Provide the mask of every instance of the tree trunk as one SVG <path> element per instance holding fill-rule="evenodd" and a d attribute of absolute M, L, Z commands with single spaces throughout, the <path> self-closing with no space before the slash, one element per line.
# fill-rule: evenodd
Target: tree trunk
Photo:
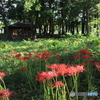
<path fill-rule="evenodd" d="M 87 34 L 85 35 L 89 35 L 90 29 L 89 24 L 88 26 L 89 20 L 89 9 L 87 7 L 86 12 L 86 32 Z"/>
<path fill-rule="evenodd" d="M 8 28 L 7 21 L 5 17 L 6 17 L 4 12 L 2 15 L 2 16 L 5 27 L 4 31 L 4 35 L 5 39 L 10 39 L 11 37 L 10 38 L 11 34 L 9 34 Z"/>
<path fill-rule="evenodd" d="M 68 25 L 66 21 L 65 26 L 65 31 L 68 32 Z"/>
<path fill-rule="evenodd" d="M 78 22 L 76 22 L 76 31 L 78 35 L 79 33 L 78 26 Z"/>
<path fill-rule="evenodd" d="M 85 29 L 85 11 L 83 9 L 82 21 L 82 34 L 85 35 L 85 31 L 84 33 Z"/>
<path fill-rule="evenodd" d="M 64 35 L 64 20 L 62 20 L 62 35 Z"/>
<path fill-rule="evenodd" d="M 34 19 L 31 15 L 31 26 L 32 38 L 33 40 L 37 39 L 36 30 L 36 24 L 35 26 L 33 21 Z"/>
<path fill-rule="evenodd" d="M 71 32 L 74 36 L 74 21 L 72 21 L 71 24 Z"/>

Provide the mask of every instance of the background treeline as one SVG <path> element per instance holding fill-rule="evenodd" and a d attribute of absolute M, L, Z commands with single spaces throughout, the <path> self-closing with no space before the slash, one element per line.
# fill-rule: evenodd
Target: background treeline
<path fill-rule="evenodd" d="M 52 33 L 53 35 L 55 30 L 58 30 L 58 34 L 67 34 L 65 33 L 77 34 L 81 33 L 84 35 L 88 35 L 91 33 L 96 33 L 94 34 L 100 36 L 100 0 L 0 0 L 0 23 L 1 23 L 0 27 L 2 27 L 2 21 L 4 25 L 6 30 L 5 32 L 7 32 L 7 25 L 11 24 L 11 22 L 19 22 L 17 21 L 23 22 L 30 23 L 32 27 L 32 31 L 33 37 L 36 37 L 36 32 L 37 28 L 39 30 L 39 34 L 43 34 L 42 33 L 46 34 L 47 32 L 52 35 Z"/>

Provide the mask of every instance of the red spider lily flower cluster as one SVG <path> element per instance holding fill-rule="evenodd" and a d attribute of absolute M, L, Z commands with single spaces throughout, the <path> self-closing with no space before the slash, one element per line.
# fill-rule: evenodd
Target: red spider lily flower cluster
<path fill-rule="evenodd" d="M 68 76 L 80 74 L 78 73 L 85 71 L 84 66 L 83 64 L 77 65 L 72 66 L 68 64 L 69 65 L 63 64 L 57 64 L 56 67 L 58 66 L 58 68 L 54 69 L 52 69 L 51 68 L 55 66 L 53 65 L 52 67 L 52 65 L 49 67 L 47 68 L 49 68 L 52 70 L 56 70 L 55 71 L 59 76 L 68 75 Z"/>
<path fill-rule="evenodd" d="M 84 71 L 85 71 L 84 65 L 82 64 L 73 66 L 67 68 L 66 72 L 68 76 L 78 75 L 80 73 Z"/>
<path fill-rule="evenodd" d="M 10 54 L 15 56 L 13 57 L 19 59 L 20 59 L 24 61 L 26 61 L 30 59 L 31 57 L 26 56 L 28 57 L 21 57 L 22 54 L 20 53 L 16 54 Z M 32 55 L 32 53 L 28 53 L 28 55 Z"/>
<path fill-rule="evenodd" d="M 65 86 L 65 83 L 64 85 L 62 81 L 58 81 L 51 85 L 53 87 L 60 87 Z"/>
<path fill-rule="evenodd" d="M 15 54 L 15 58 L 20 57 L 21 57 L 21 54 L 19 53 L 17 54 Z"/>
<path fill-rule="evenodd" d="M 63 59 L 60 54 L 56 54 L 58 55 L 53 56 L 53 58 L 62 59 Z"/>
<path fill-rule="evenodd" d="M 76 59 L 77 59 L 81 57 L 84 59 L 91 61 L 91 59 L 92 53 L 87 50 L 89 49 L 81 49 L 83 50 L 79 50 L 76 54 L 76 55 L 71 58 Z"/>
<path fill-rule="evenodd" d="M 15 57 L 18 59 L 22 59 L 20 60 L 26 61 L 30 59 L 32 57 Z"/>
<path fill-rule="evenodd" d="M 77 59 L 82 55 L 80 53 L 76 53 L 76 55 L 71 58 L 75 59 Z"/>
<path fill-rule="evenodd" d="M 38 73 L 37 77 L 36 75 L 36 80 L 42 82 L 44 82 L 48 80 L 58 76 L 58 74 L 53 71 L 48 71 L 46 72 Z"/>
<path fill-rule="evenodd" d="M 49 60 L 50 54 L 52 53 L 45 51 L 43 53 L 39 53 L 34 57 L 39 58 L 46 61 Z"/>
<path fill-rule="evenodd" d="M 12 92 L 8 91 L 10 90 L 8 89 L 4 90 L 0 90 L 0 99 L 7 98 L 9 98 L 11 96 Z"/>
<path fill-rule="evenodd" d="M 20 67 L 19 70 L 24 71 L 28 69 L 25 67 Z"/>
<path fill-rule="evenodd" d="M 62 77 L 65 73 L 66 68 L 67 69 L 69 65 L 63 64 L 53 64 L 49 66 L 46 66 L 53 71 L 54 71 L 60 76 L 61 75 Z"/>
<path fill-rule="evenodd" d="M 99 72 L 100 70 L 100 63 L 98 62 L 94 62 L 93 65 L 95 65 L 98 69 Z"/>
<path fill-rule="evenodd" d="M 64 69 L 62 68 L 67 68 L 69 66 L 65 64 L 53 64 L 46 67 L 52 70 L 56 70 L 55 71 L 61 68 Z"/>
<path fill-rule="evenodd" d="M 63 64 L 53 64 L 49 66 L 47 66 L 50 70 L 51 68 L 51 71 L 39 73 L 36 77 L 36 80 L 39 81 L 44 81 L 45 82 L 47 80 L 51 79 L 55 77 L 62 76 L 68 76 L 77 75 L 82 72 L 85 71 L 85 67 L 84 69 L 85 64 L 74 65 L 74 66 Z"/>
<path fill-rule="evenodd" d="M 87 51 L 89 50 L 87 49 L 83 49 L 78 52 L 82 54 L 92 55 L 92 53 Z"/>
<path fill-rule="evenodd" d="M 87 60 L 92 58 L 90 57 L 92 56 L 84 55 L 86 56 L 82 56 L 82 58 L 87 59 Z"/>
<path fill-rule="evenodd" d="M 0 73 L 0 79 L 4 79 L 3 78 L 6 74 L 7 73 L 1 72 Z"/>

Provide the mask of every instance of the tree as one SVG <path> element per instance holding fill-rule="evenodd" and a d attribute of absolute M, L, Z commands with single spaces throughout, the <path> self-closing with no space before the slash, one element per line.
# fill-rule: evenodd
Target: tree
<path fill-rule="evenodd" d="M 100 37 L 100 3 L 98 3 L 95 7 L 93 15 L 94 15 L 91 21 L 90 23 L 89 21 L 89 26 L 92 27 L 92 31 L 94 29 L 96 30 L 94 32 L 98 34 L 96 35 Z"/>
<path fill-rule="evenodd" d="M 39 0 L 30 0 L 32 1 L 26 0 L 25 2 L 25 6 L 24 7 L 26 12 L 30 15 L 31 27 L 33 35 L 33 39 L 36 39 L 37 37 L 36 33 L 37 21 L 39 16 L 39 12 L 41 8 L 41 4 L 40 4 Z"/>
<path fill-rule="evenodd" d="M 7 17 L 12 20 L 23 21 L 23 22 L 27 22 L 31 23 L 31 27 L 33 36 L 33 39 L 36 39 L 37 35 L 36 34 L 36 29 L 38 28 L 40 33 L 44 32 L 45 34 L 48 30 L 50 35 L 54 34 L 55 26 L 60 30 L 61 34 L 65 34 L 67 32 L 71 32 L 74 36 L 75 32 L 79 33 L 79 24 L 80 22 L 82 27 L 81 30 L 82 34 L 83 34 L 87 35 L 88 35 L 91 30 L 91 27 L 89 26 L 89 22 L 93 20 L 92 19 L 96 18 L 96 20 L 99 20 L 100 16 L 98 12 L 99 11 L 99 7 L 97 5 L 99 4 L 99 0 L 89 0 L 91 1 L 85 0 L 8 0 L 8 2 L 6 1 L 7 6 L 5 6 L 4 7 L 4 3 L 2 3 L 3 7 L 1 8 L 5 9 L 3 8 L 7 7 L 8 10 L 6 10 L 4 18 L 6 19 Z M 99 24 L 100 23 L 96 24 L 97 30 L 99 30 Z M 86 34 L 84 32 L 84 30 L 86 30 Z M 1 11 L 4 12 L 3 10 Z M 3 16 L 3 13 L 2 14 Z M 6 23 L 5 24 L 6 26 Z"/>
<path fill-rule="evenodd" d="M 8 32 L 8 27 L 7 14 L 7 8 L 8 2 L 5 0 L 1 0 L 1 5 L 0 3 L 1 8 L 0 13 L 1 11 L 1 19 L 4 24 L 5 28 L 4 35 L 5 33 L 6 39 L 9 33 Z"/>

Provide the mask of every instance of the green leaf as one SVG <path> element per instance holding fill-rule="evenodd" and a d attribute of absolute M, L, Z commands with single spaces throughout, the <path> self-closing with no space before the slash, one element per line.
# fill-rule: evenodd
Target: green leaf
<path fill-rule="evenodd" d="M 37 5 L 36 5 L 35 9 L 36 11 L 40 11 L 41 9 L 41 5 L 39 4 Z"/>

